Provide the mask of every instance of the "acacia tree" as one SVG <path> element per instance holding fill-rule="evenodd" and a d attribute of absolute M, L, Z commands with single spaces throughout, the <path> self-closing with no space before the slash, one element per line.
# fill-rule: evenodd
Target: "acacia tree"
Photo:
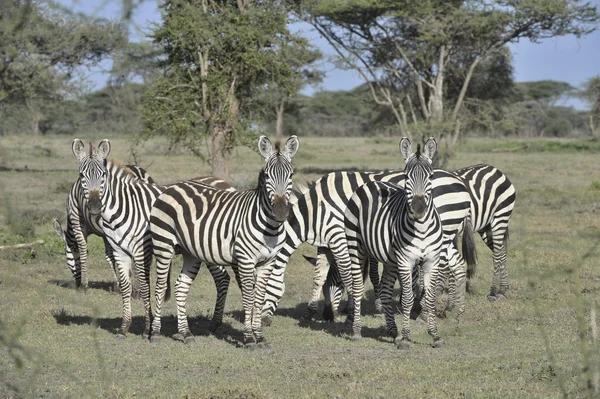
<path fill-rule="evenodd" d="M 252 98 L 258 94 L 275 88 L 293 93 L 298 84 L 298 73 L 293 68 L 289 52 L 281 50 L 287 46 L 308 47 L 306 40 L 289 32 L 287 28 L 287 9 L 277 0 L 260 1 L 255 3 L 244 0 L 169 0 L 162 6 L 163 24 L 156 29 L 152 35 L 153 40 L 165 50 L 164 75 L 156 80 L 146 96 L 142 112 L 146 128 L 144 138 L 157 134 L 166 134 L 171 143 L 179 143 L 192 150 L 197 156 L 204 157 L 200 147 L 207 139 L 210 143 L 209 159 L 213 175 L 229 180 L 228 161 L 231 148 L 253 136 L 250 117 Z"/>
<path fill-rule="evenodd" d="M 482 61 L 503 50 L 506 44 L 524 39 L 536 42 L 544 39 L 570 34 L 580 36 L 591 32 L 599 17 L 595 6 L 575 0 L 450 0 L 432 0 L 421 2 L 405 0 L 305 0 L 297 8 L 300 17 L 311 24 L 334 48 L 346 66 L 356 70 L 370 86 L 371 93 L 376 103 L 391 109 L 402 134 L 411 137 L 411 131 L 420 131 L 427 136 L 434 134 L 447 146 L 456 141 L 460 131 L 460 114 L 474 71 Z M 465 72 L 456 97 L 450 100 L 445 95 L 447 84 L 447 68 L 453 63 L 458 66 L 460 61 Z"/>
<path fill-rule="evenodd" d="M 587 80 L 584 84 L 583 89 L 579 92 L 579 96 L 586 101 L 587 101 L 591 108 L 588 117 L 588 124 L 592 134 L 595 138 L 600 138 L 600 74 Z"/>
<path fill-rule="evenodd" d="M 29 111 L 32 135 L 40 134 L 39 126 L 47 109 L 57 102 L 73 93 L 77 87 L 73 79 L 78 67 L 96 64 L 126 42 L 125 36 L 117 24 L 104 20 L 94 19 L 79 15 L 64 15 L 49 1 L 12 0 L 0 2 L 0 71 L 0 106 L 3 110 L 24 107 Z"/>

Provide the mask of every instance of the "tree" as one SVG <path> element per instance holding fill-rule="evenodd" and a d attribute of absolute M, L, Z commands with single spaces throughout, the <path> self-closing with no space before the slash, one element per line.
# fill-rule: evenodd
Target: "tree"
<path fill-rule="evenodd" d="M 284 114 L 294 114 L 298 108 L 298 103 L 290 100 L 300 89 L 309 85 L 315 85 L 321 82 L 324 74 L 315 67 L 315 63 L 322 58 L 322 53 L 318 50 L 304 44 L 289 43 L 280 49 L 284 53 L 284 57 L 290 61 L 290 65 L 297 77 L 297 82 L 293 85 L 268 87 L 262 93 L 258 93 L 254 101 L 256 107 L 258 112 L 267 112 L 266 121 L 275 121 L 275 127 L 276 139 L 283 140 Z"/>
<path fill-rule="evenodd" d="M 166 134 L 171 143 L 181 143 L 203 159 L 201 145 L 206 140 L 210 142 L 210 159 L 213 175 L 229 180 L 228 164 L 230 149 L 254 136 L 252 129 L 252 100 L 257 94 L 275 88 L 293 93 L 298 84 L 298 72 L 292 67 L 288 52 L 281 50 L 288 47 L 308 47 L 308 41 L 289 32 L 286 25 L 288 18 L 287 9 L 277 0 L 251 2 L 242 0 L 170 0 L 162 5 L 163 24 L 153 32 L 152 37 L 156 44 L 162 47 L 166 55 L 163 76 L 156 80 L 146 95 L 142 113 L 145 126 L 144 138 L 157 134 Z"/>
<path fill-rule="evenodd" d="M 433 134 L 440 139 L 443 148 L 449 148 L 457 141 L 461 126 L 460 113 L 475 71 L 481 63 L 504 49 L 506 44 L 524 39 L 538 42 L 544 39 L 570 34 L 580 36 L 591 32 L 599 18 L 596 8 L 588 3 L 581 4 L 578 0 L 475 0 L 461 1 L 433 0 L 424 2 L 381 0 L 309 0 L 301 2 L 297 9 L 301 18 L 312 24 L 331 44 L 347 67 L 356 70 L 370 86 L 372 96 L 377 103 L 391 109 L 402 134 L 410 137 L 413 130 L 420 130 L 425 137 Z M 464 73 L 457 97 L 450 102 L 445 98 L 448 70 L 451 64 L 460 66 Z M 409 115 L 417 116 L 424 129 L 416 125 Z"/>
<path fill-rule="evenodd" d="M 600 75 L 597 76 L 593 77 L 586 81 L 582 90 L 578 93 L 579 97 L 587 101 L 591 108 L 588 118 L 589 127 L 593 136 L 600 139 L 600 127 L 598 126 L 600 122 Z"/>
<path fill-rule="evenodd" d="M 73 94 L 79 87 L 74 78 L 80 66 L 96 64 L 107 55 L 124 44 L 126 40 L 124 35 L 117 24 L 104 20 L 91 19 L 80 15 L 75 16 L 62 14 L 54 8 L 52 2 L 17 0 L 0 2 L 0 76 L 0 107 L 25 107 L 30 113 L 31 131 L 34 135 L 40 133 L 40 124 L 44 116 L 57 101 Z"/>

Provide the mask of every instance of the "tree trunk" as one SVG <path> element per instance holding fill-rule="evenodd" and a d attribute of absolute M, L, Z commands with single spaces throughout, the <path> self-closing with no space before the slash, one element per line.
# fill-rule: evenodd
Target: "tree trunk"
<path fill-rule="evenodd" d="M 283 139 L 283 122 L 284 112 L 285 102 L 285 98 L 282 98 L 280 102 L 277 106 L 276 113 L 276 139 L 280 141 L 284 140 Z"/>
<path fill-rule="evenodd" d="M 229 133 L 229 128 L 226 126 L 218 125 L 213 128 L 211 148 L 211 159 L 212 175 L 220 178 L 230 183 L 229 164 L 230 154 L 229 149 L 226 148 L 226 140 Z"/>
<path fill-rule="evenodd" d="M 33 111 L 31 118 L 30 131 L 31 135 L 35 136 L 39 136 L 40 134 L 40 123 L 42 119 L 42 114 L 36 111 Z"/>

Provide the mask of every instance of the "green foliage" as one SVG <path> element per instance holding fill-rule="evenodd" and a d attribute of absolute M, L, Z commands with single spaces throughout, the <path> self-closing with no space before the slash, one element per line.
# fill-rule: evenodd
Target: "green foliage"
<path fill-rule="evenodd" d="M 591 189 L 593 190 L 600 191 L 600 181 L 596 180 L 593 180 L 591 184 Z"/>
<path fill-rule="evenodd" d="M 210 0 L 198 1 L 172 0 L 163 5 L 163 24 L 153 32 L 152 38 L 164 51 L 166 55 L 164 75 L 155 81 L 145 97 L 142 115 L 146 127 L 145 138 L 158 134 L 166 134 L 171 143 L 179 143 L 190 149 L 199 157 L 207 136 L 214 135 L 217 129 L 226 132 L 227 136 L 220 149 L 244 142 L 246 136 L 251 135 L 251 100 L 259 93 L 274 87 L 293 93 L 298 85 L 298 73 L 291 65 L 290 52 L 281 51 L 289 46 L 307 47 L 307 40 L 289 32 L 286 25 L 288 20 L 287 9 L 278 1 L 255 2 L 245 9 L 240 9 L 235 2 Z"/>
<path fill-rule="evenodd" d="M 19 110 L 26 110 L 31 132 L 38 135 L 40 129 L 40 125 L 53 110 L 59 100 L 78 93 L 81 87 L 74 78 L 80 66 L 97 64 L 108 54 L 124 44 L 126 39 L 118 24 L 103 20 L 91 19 L 81 15 L 66 15 L 55 9 L 52 2 L 19 0 L 0 2 L 0 46 L 4 55 L 0 59 L 0 107 L 3 113 Z"/>

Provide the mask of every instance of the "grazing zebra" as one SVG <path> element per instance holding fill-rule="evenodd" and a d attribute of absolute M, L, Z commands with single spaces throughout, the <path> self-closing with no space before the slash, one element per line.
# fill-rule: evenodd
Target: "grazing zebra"
<path fill-rule="evenodd" d="M 149 336 L 151 317 L 149 278 L 151 259 L 152 255 L 150 234 L 148 229 L 150 210 L 155 200 L 168 187 L 148 183 L 135 177 L 130 170 L 111 160 L 106 159 L 110 151 L 110 142 L 103 139 L 95 152 L 91 142 L 87 153 L 84 149 L 84 144 L 78 139 L 74 139 L 72 147 L 73 153 L 79 161 L 79 172 L 84 195 L 91 215 L 101 215 L 102 227 L 106 241 L 110 246 L 121 293 L 123 306 L 123 317 L 121 325 L 116 336 L 121 339 L 125 337 L 131 323 L 131 271 L 135 269 L 140 287 L 140 295 L 144 302 L 146 322 L 144 336 Z M 217 184 L 215 178 L 213 184 Z"/>
<path fill-rule="evenodd" d="M 298 202 L 293 208 L 288 221 L 290 230 L 285 245 L 277 256 L 277 262 L 267 286 L 266 302 L 263 311 L 263 322 L 267 325 L 271 323 L 273 314 L 285 290 L 284 273 L 289 259 L 302 242 L 306 242 L 319 248 L 319 261 L 315 269 L 312 296 L 303 317 L 310 319 L 316 311 L 322 288 L 327 276 L 330 263 L 338 262 L 347 255 L 347 251 L 344 224 L 344 214 L 347 202 L 358 187 L 370 181 L 380 181 L 389 182 L 403 186 L 406 175 L 401 171 L 384 172 L 336 172 L 325 175 L 313 183 L 298 195 Z M 464 183 L 453 174 L 442 170 L 435 170 L 432 178 L 434 202 L 442 219 L 444 234 L 451 238 L 463 224 L 465 207 L 470 207 L 470 198 Z M 463 273 L 464 261 L 459 254 L 449 259 L 449 264 L 456 273 Z M 330 320 L 334 319 L 334 309 L 326 306 L 324 317 Z M 468 259 L 468 263 L 474 263 L 475 259 Z"/>
<path fill-rule="evenodd" d="M 274 149 L 269 138 L 261 136 L 258 143 L 259 151 L 265 160 L 265 167 L 260 171 L 257 189 L 240 192 L 217 191 L 209 187 L 180 183 L 168 189 L 158 198 L 151 211 L 150 226 L 153 248 L 157 266 L 156 303 L 152 331 L 152 340 L 160 338 L 161 320 L 161 309 L 171 262 L 178 247 L 184 255 L 184 264 L 176 284 L 176 296 L 179 333 L 186 343 L 194 338 L 188 327 L 185 305 L 188 290 L 197 272 L 199 263 L 233 267 L 241 285 L 244 314 L 244 347 L 267 346 L 262 331 L 260 313 L 264 300 L 265 285 L 273 267 L 275 257 L 286 238 L 285 222 L 289 213 L 293 169 L 291 161 L 299 146 L 297 136 L 290 137 L 282 150 L 277 143 Z M 225 297 L 215 310 L 215 315 L 222 317 Z M 222 319 L 213 317 L 212 329 L 217 328 Z"/>
<path fill-rule="evenodd" d="M 481 164 L 462 168 L 453 172 L 463 180 L 470 194 L 472 207 L 471 211 L 475 231 L 479 233 L 485 243 L 493 252 L 494 277 L 488 298 L 491 301 L 502 300 L 509 287 L 506 263 L 507 259 L 507 245 L 509 236 L 508 223 L 515 205 L 516 195 L 515 188 L 506 176 L 499 170 L 492 166 Z M 468 280 L 475 273 L 474 265 L 468 268 L 467 274 Z"/>
<path fill-rule="evenodd" d="M 456 237 L 445 237 L 440 216 L 434 204 L 431 161 L 437 149 L 437 142 L 432 137 L 425 143 L 423 152 L 417 146 L 417 152 L 413 154 L 409 139 L 403 138 L 400 142 L 400 150 L 406 162 L 404 189 L 395 184 L 383 182 L 369 182 L 356 190 L 347 205 L 344 221 L 351 265 L 339 263 L 339 273 L 346 287 L 352 287 L 349 291 L 353 306 L 353 314 L 348 316 L 353 322 L 353 340 L 361 338 L 360 308 L 363 291 L 363 270 L 371 258 L 384 264 L 381 288 L 381 298 L 388 333 L 395 339 L 396 346 L 400 349 L 408 349 L 410 345 L 410 314 L 413 304 L 412 272 L 421 263 L 424 282 L 425 305 L 428 330 L 434 341 L 434 346 L 442 346 L 442 340 L 438 333 L 435 315 L 435 294 L 433 288 L 440 272 L 440 260 L 446 257 L 445 253 L 453 248 Z M 395 279 L 400 279 L 402 294 L 402 332 L 399 338 L 391 303 Z M 468 230 L 470 206 L 465 203 L 464 218 Z M 464 236 L 469 236 L 473 233 L 466 230 Z"/>
<path fill-rule="evenodd" d="M 66 203 L 67 217 L 66 231 L 64 230 L 58 220 L 54 219 L 53 226 L 55 231 L 63 240 L 65 244 L 65 252 L 67 260 L 67 266 L 71 272 L 75 280 L 77 288 L 81 288 L 85 291 L 88 287 L 88 276 L 87 272 L 88 258 L 88 254 L 87 239 L 89 235 L 93 234 L 103 238 L 105 242 L 105 251 L 106 259 L 109 264 L 113 276 L 114 286 L 114 290 L 118 291 L 118 281 L 116 277 L 110 246 L 106 242 L 102 228 L 100 215 L 92 215 L 88 208 L 80 178 L 78 178 L 71 187 Z M 125 165 L 138 178 L 152 184 L 155 182 L 150 175 L 144 169 L 134 165 Z"/>

